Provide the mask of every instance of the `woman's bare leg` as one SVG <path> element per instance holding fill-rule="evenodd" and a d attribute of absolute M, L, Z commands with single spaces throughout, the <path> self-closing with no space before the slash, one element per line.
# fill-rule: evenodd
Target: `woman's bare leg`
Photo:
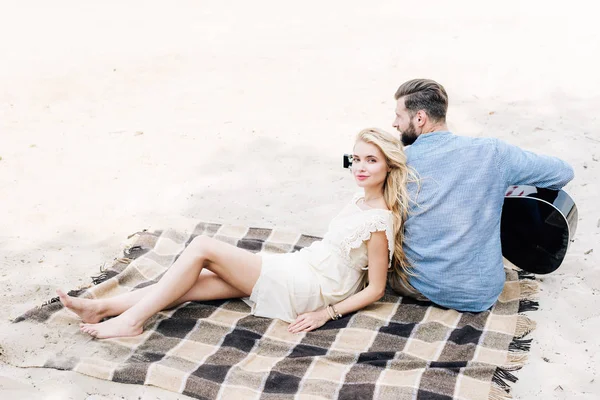
<path fill-rule="evenodd" d="M 141 333 L 144 322 L 150 317 L 179 299 L 194 286 L 203 268 L 207 268 L 244 295 L 250 294 L 260 274 L 261 266 L 261 257 L 247 251 L 217 240 L 204 236 L 199 236 L 194 239 L 178 259 L 169 269 L 156 285 L 140 300 L 117 317 L 98 324 L 82 324 L 81 330 L 86 333 L 99 338 L 134 336 Z"/>
<path fill-rule="evenodd" d="M 84 323 L 97 323 L 105 318 L 119 315 L 134 305 L 156 288 L 156 284 L 109 298 L 103 299 L 87 299 L 69 296 L 61 290 L 57 290 L 61 303 L 67 308 L 74 312 L 81 318 Z M 229 284 L 207 269 L 203 269 L 194 285 L 191 289 L 180 298 L 169 304 L 166 308 L 171 308 L 189 301 L 200 301 L 213 300 L 244 297 L 245 294 Z"/>

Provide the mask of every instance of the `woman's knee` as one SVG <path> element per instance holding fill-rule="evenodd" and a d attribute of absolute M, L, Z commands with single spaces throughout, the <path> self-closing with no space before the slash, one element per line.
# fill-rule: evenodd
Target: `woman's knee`
<path fill-rule="evenodd" d="M 196 256 L 200 258 L 205 259 L 209 258 L 211 243 L 214 239 L 208 236 L 204 235 L 199 235 L 192 240 L 188 246 L 188 249 L 193 252 L 194 256 Z"/>

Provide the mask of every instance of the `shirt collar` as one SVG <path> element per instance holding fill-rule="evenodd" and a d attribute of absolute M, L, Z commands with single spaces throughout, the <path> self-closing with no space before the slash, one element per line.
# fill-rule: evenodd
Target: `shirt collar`
<path fill-rule="evenodd" d="M 437 141 L 449 135 L 451 135 L 451 131 L 436 131 L 428 133 L 419 135 L 415 142 L 414 141 L 413 145 L 419 144 L 426 141 L 429 142 Z"/>
<path fill-rule="evenodd" d="M 449 136 L 453 134 L 449 131 L 436 131 L 428 133 L 419 135 L 414 143 L 407 148 L 409 154 L 414 157 L 420 154 L 420 150 L 424 150 L 430 146 L 444 140 Z"/>

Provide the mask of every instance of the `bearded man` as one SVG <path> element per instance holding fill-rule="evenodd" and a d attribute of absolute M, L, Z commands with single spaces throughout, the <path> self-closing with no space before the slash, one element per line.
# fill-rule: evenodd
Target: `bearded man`
<path fill-rule="evenodd" d="M 423 300 L 428 299 L 439 305 L 461 311 L 478 312 L 489 309 L 497 300 L 504 286 L 505 278 L 500 238 L 500 225 L 504 196 L 509 185 L 528 185 L 552 189 L 560 189 L 574 178 L 573 168 L 558 158 L 533 153 L 494 138 L 477 138 L 455 135 L 448 130 L 446 123 L 448 96 L 443 86 L 431 79 L 414 79 L 402 84 L 395 93 L 396 105 L 394 126 L 400 133 L 408 159 L 408 165 L 414 169 L 419 177 L 418 183 L 409 186 L 412 203 L 405 227 L 404 250 L 412 266 L 413 274 L 408 277 L 408 284 L 390 274 L 390 286 L 400 294 Z"/>

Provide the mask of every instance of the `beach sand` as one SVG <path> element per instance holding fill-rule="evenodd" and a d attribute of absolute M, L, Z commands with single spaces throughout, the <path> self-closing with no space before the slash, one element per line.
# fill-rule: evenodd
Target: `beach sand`
<path fill-rule="evenodd" d="M 120 252 L 128 234 L 147 228 L 166 228 L 174 217 L 247 225 L 276 227 L 322 235 L 330 219 L 356 188 L 347 170 L 341 169 L 341 155 L 351 149 L 354 134 L 364 127 L 376 126 L 392 130 L 395 91 L 400 83 L 415 77 L 435 78 L 450 93 L 449 127 L 456 134 L 498 138 L 530 150 L 563 158 L 575 168 L 576 179 L 565 188 L 578 204 L 580 218 L 577 233 L 563 266 L 555 273 L 541 277 L 540 310 L 529 314 L 538 324 L 527 365 L 515 374 L 521 379 L 513 386 L 516 399 L 597 399 L 600 395 L 599 365 L 600 247 L 600 85 L 599 40 L 596 17 L 582 2 L 509 1 L 493 3 L 432 1 L 426 3 L 383 1 L 368 5 L 359 1 L 303 2 L 289 5 L 278 2 L 104 2 L 88 4 L 62 1 L 5 3 L 0 6 L 0 279 L 1 283 L 0 344 L 15 342 L 10 320 L 53 296 L 56 288 L 71 289 L 90 283 L 90 277 Z M 158 388 L 111 383 L 71 372 L 10 366 L 2 362 L 0 366 L 0 397 L 15 399 L 176 399 L 185 397 Z M 24 349 L 32 338 L 19 338 Z"/>

